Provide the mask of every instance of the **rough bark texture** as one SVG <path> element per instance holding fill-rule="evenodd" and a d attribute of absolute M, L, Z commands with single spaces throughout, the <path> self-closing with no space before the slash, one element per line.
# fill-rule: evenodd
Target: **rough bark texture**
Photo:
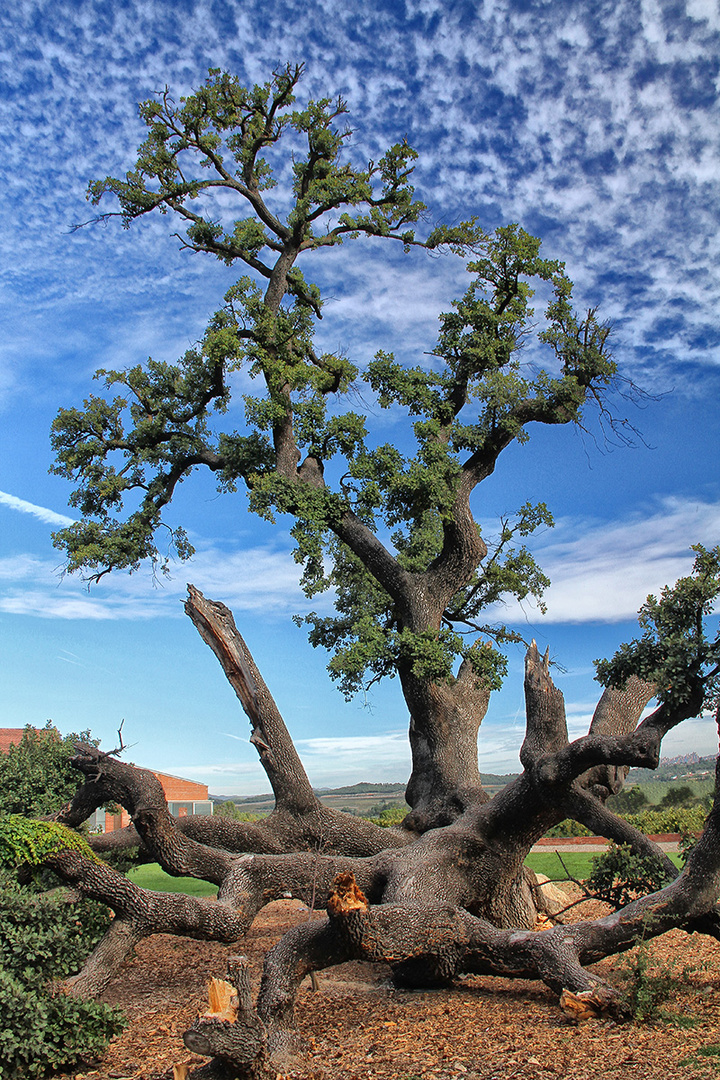
<path fill-rule="evenodd" d="M 464 660 L 454 683 L 446 685 L 421 680 L 406 671 L 401 671 L 401 683 L 410 714 L 410 740 L 413 766 L 406 792 L 406 800 L 413 809 L 404 822 L 405 827 L 420 832 L 450 823 L 472 806 L 486 802 L 489 797 L 482 787 L 478 766 L 477 743 L 479 729 L 487 709 L 490 696 L 488 688 L 476 676 L 470 663 Z"/>
<path fill-rule="evenodd" d="M 554 908 L 523 861 L 534 842 L 551 826 L 568 815 L 659 860 L 674 877 L 675 869 L 654 844 L 609 811 L 604 800 L 621 786 L 629 766 L 658 762 L 662 735 L 696 710 L 693 700 L 673 709 L 664 705 L 638 724 L 653 688 L 634 679 L 624 690 L 604 692 L 587 736 L 569 743 L 562 695 L 553 684 L 548 661 L 533 644 L 525 657 L 526 734 L 521 753 L 522 773 L 490 801 L 477 783 L 457 802 L 461 781 L 447 782 L 453 770 L 452 752 L 420 801 L 434 812 L 418 831 L 382 829 L 321 806 L 313 792 L 282 719 L 228 611 L 190 587 L 187 612 L 218 657 L 251 722 L 252 739 L 275 792 L 276 810 L 257 826 L 217 819 L 172 819 L 156 776 L 88 746 L 80 746 L 73 763 L 87 779 L 75 798 L 57 817 L 72 824 L 101 801 L 113 800 L 126 807 L 133 824 L 117 838 L 95 838 L 95 850 L 137 843 L 170 874 L 197 876 L 218 884 L 218 900 L 146 892 L 103 863 L 66 850 L 50 858 L 47 864 L 79 892 L 107 903 L 116 915 L 107 935 L 66 990 L 75 995 L 97 994 L 138 940 L 157 931 L 230 942 L 240 941 L 265 903 L 288 895 L 327 912 L 327 919 L 294 928 L 268 953 L 258 1002 L 253 1009 L 240 961 L 234 962 L 229 978 L 235 989 L 232 1008 L 198 1018 L 185 1037 L 187 1046 L 213 1060 L 195 1074 L 200 1078 L 265 1077 L 289 1059 L 295 1048 L 293 1013 L 298 987 L 306 974 L 356 958 L 386 963 L 398 983 L 409 987 L 446 984 L 464 972 L 542 979 L 572 1007 L 619 1016 L 622 1010 L 615 990 L 587 972 L 587 964 L 675 926 L 720 936 L 720 810 L 714 809 L 684 871 L 667 888 L 601 920 L 548 928 L 547 914 Z M 439 733 L 448 724 L 447 742 L 429 755 L 428 769 L 464 741 L 468 759 L 484 705 L 481 689 L 468 670 L 461 673 L 432 717 Z M 464 783 L 478 764 L 461 762 L 455 775 Z M 464 728 L 453 742 L 452 725 Z"/>

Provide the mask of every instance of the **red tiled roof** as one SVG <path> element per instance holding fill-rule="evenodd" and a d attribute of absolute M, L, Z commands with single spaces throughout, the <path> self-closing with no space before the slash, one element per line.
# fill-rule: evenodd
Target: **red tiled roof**
<path fill-rule="evenodd" d="M 10 747 L 17 744 L 21 741 L 25 728 L 0 728 L 0 752 L 7 753 Z"/>

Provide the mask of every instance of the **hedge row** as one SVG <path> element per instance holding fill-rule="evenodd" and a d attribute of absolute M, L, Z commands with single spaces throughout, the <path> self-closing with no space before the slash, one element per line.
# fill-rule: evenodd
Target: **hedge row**
<path fill-rule="evenodd" d="M 697 833 L 702 831 L 707 813 L 702 806 L 681 808 L 655 808 L 642 811 L 633 814 L 629 813 L 619 815 L 646 835 L 654 835 L 668 833 Z M 546 836 L 558 838 L 591 835 L 590 830 L 572 819 L 567 819 L 548 831 Z"/>

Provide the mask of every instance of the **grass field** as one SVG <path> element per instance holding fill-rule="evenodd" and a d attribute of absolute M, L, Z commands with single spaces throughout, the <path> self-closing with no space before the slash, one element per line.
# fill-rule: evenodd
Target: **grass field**
<path fill-rule="evenodd" d="M 537 873 L 543 874 L 552 880 L 567 880 L 569 875 L 573 878 L 580 880 L 588 877 L 591 871 L 591 861 L 595 857 L 592 853 L 576 852 L 562 852 L 561 855 L 567 869 L 566 873 L 556 853 L 552 851 L 530 853 L 525 860 L 526 864 Z"/>
<path fill-rule="evenodd" d="M 552 851 L 530 853 L 526 859 L 526 864 L 532 868 L 535 872 L 543 874 L 552 880 L 567 880 L 568 876 L 577 880 L 582 880 L 588 877 L 592 870 L 592 860 L 597 856 L 591 852 L 560 852 L 561 859 L 567 868 L 567 874 L 556 852 Z M 679 856 L 671 853 L 670 858 L 679 868 L 680 864 Z"/>

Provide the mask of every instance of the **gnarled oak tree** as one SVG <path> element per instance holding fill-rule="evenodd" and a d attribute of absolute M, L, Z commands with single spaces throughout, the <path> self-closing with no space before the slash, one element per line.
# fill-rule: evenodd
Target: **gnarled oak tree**
<path fill-rule="evenodd" d="M 501 596 L 540 598 L 547 581 L 522 542 L 540 524 L 552 523 L 546 506 L 526 503 L 490 542 L 472 516 L 475 493 L 512 441 L 526 439 L 533 424 L 579 424 L 588 403 L 606 412 L 615 366 L 608 352 L 609 331 L 592 310 L 578 315 L 562 263 L 540 257 L 540 243 L 514 224 L 486 235 L 474 220 L 420 234 L 423 208 L 410 185 L 414 152 L 401 142 L 362 169 L 350 164 L 344 101 L 319 100 L 293 108 L 301 68 L 286 68 L 265 85 L 246 90 L 231 76 L 214 70 L 203 87 L 176 106 L 168 93 L 140 107 L 149 131 L 132 172 L 90 185 L 92 202 L 114 195 L 124 225 L 155 210 L 185 220 L 184 246 L 247 268 L 210 321 L 202 341 L 174 365 L 155 362 L 100 374 L 117 396 L 91 396 L 82 409 L 63 409 L 52 427 L 58 473 L 73 480 L 81 521 L 55 535 L 72 571 L 135 569 L 147 558 L 163 566 L 154 537 L 177 485 L 199 467 L 211 469 L 227 497 L 243 486 L 253 512 L 289 515 L 307 594 L 335 587 L 336 615 L 309 615 L 311 641 L 331 651 L 329 671 L 348 695 L 383 676 L 397 674 L 408 706 L 413 767 L 406 795 L 412 810 L 399 830 L 383 830 L 319 804 L 272 698 L 226 608 L 190 587 L 186 610 L 216 655 L 251 721 L 253 741 L 276 795 L 274 813 L 259 825 L 216 819 L 173 821 L 154 777 L 86 746 L 74 760 L 87 779 L 59 820 L 74 825 L 109 798 L 127 807 L 134 824 L 124 835 L 98 838 L 93 847 L 142 843 L 169 873 L 199 876 L 220 886 L 217 902 L 144 892 L 114 871 L 71 850 L 52 857 L 52 869 L 116 912 L 109 934 L 69 989 L 79 994 L 97 990 L 139 937 L 159 930 L 236 941 L 267 901 L 285 895 L 327 901 L 328 920 L 291 931 L 269 955 L 257 1008 L 251 1006 L 241 967 L 234 967 L 235 1013 L 197 1021 L 187 1044 L 216 1059 L 206 1074 L 259 1075 L 289 1047 L 295 990 L 307 972 L 359 956 L 388 962 L 397 980 L 413 985 L 449 980 L 463 970 L 542 978 L 556 990 L 590 993 L 597 1008 L 616 1008 L 616 996 L 583 965 L 631 945 L 637 936 L 679 925 L 716 934 L 720 863 L 715 810 L 683 874 L 665 889 L 604 920 L 536 931 L 548 904 L 523 859 L 547 828 L 568 816 L 661 861 L 672 880 L 675 868 L 650 841 L 608 810 L 604 801 L 620 789 L 629 765 L 656 765 L 664 733 L 717 702 L 718 642 L 707 639 L 703 625 L 720 587 L 720 550 L 698 550 L 694 573 L 642 609 L 644 636 L 599 668 L 606 686 L 587 736 L 569 743 L 562 697 L 534 643 L 528 648 L 525 680 L 527 719 L 521 775 L 490 801 L 478 774 L 477 735 L 492 691 L 504 675 L 503 644 L 518 637 L 505 626 L 488 625 L 482 612 Z M 411 366 L 382 351 L 361 372 L 348 358 L 316 350 L 313 331 L 324 310 L 321 290 L 300 272 L 328 247 L 359 238 L 451 251 L 466 262 L 472 284 L 441 320 L 434 351 Z M 379 404 L 408 416 L 408 447 L 374 442 L 362 415 L 345 409 L 349 389 L 360 384 Z M 244 398 L 245 425 L 223 431 L 221 419 L 231 404 L 232 373 L 243 366 L 258 389 Z M 538 287 L 548 299 L 541 317 L 529 305 Z M 218 191 L 239 217 L 219 220 Z M 192 553 L 183 531 L 173 535 L 180 557 Z M 638 723 L 652 697 L 659 707 Z"/>

